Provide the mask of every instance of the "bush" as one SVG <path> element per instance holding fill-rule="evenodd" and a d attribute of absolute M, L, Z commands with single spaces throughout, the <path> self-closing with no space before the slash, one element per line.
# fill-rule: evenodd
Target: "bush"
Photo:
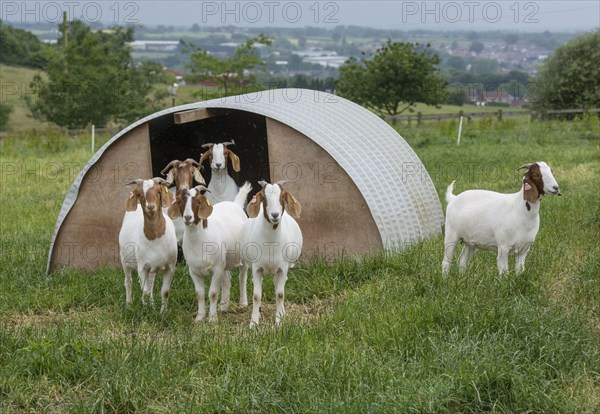
<path fill-rule="evenodd" d="M 13 109 L 9 104 L 1 103 L 0 101 L 0 131 L 4 131 L 8 129 L 9 120 L 10 118 L 10 114 L 12 113 Z"/>

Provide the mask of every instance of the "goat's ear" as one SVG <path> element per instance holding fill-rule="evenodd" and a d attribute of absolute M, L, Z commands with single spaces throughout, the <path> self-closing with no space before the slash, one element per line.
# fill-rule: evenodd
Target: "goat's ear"
<path fill-rule="evenodd" d="M 196 198 L 196 202 L 198 203 L 198 209 L 197 211 L 198 219 L 206 220 L 212 213 L 213 209 L 213 207 L 207 198 L 203 195 L 198 195 L 194 198 Z"/>
<path fill-rule="evenodd" d="M 231 160 L 234 171 L 239 172 L 241 168 L 240 165 L 240 161 L 238 156 L 234 153 L 231 150 L 227 149 L 228 154 Z"/>
<path fill-rule="evenodd" d="M 299 218 L 302 210 L 300 203 L 288 192 L 286 190 L 285 195 L 285 201 L 286 207 L 288 211 L 291 216 L 297 219 Z"/>
<path fill-rule="evenodd" d="M 212 148 L 209 148 L 208 150 L 201 154 L 201 156 L 199 160 L 199 164 L 202 165 L 205 160 L 208 156 L 212 154 Z"/>
<path fill-rule="evenodd" d="M 126 209 L 127 212 L 131 212 L 136 210 L 137 209 L 138 197 L 137 189 L 136 189 L 131 192 L 130 193 L 125 205 Z"/>
<path fill-rule="evenodd" d="M 523 189 L 524 191 L 523 196 L 524 200 L 525 200 L 530 203 L 536 203 L 539 197 L 539 193 L 535 184 L 530 180 L 526 178 L 524 181 L 523 185 Z"/>
<path fill-rule="evenodd" d="M 165 180 L 170 184 L 172 184 L 174 182 L 175 168 L 171 168 L 168 172 L 166 177 Z"/>
<path fill-rule="evenodd" d="M 181 216 L 181 211 L 178 203 L 176 202 L 175 202 L 169 206 L 167 212 L 168 216 L 172 219 L 176 219 Z"/>
<path fill-rule="evenodd" d="M 162 205 L 160 205 L 164 208 L 168 208 L 172 205 L 174 200 L 172 194 L 165 185 L 161 185 L 161 197 Z"/>
<path fill-rule="evenodd" d="M 250 218 L 254 218 L 258 216 L 260 210 L 260 206 L 264 198 L 262 191 L 259 191 L 254 197 L 247 206 L 247 213 Z"/>
<path fill-rule="evenodd" d="M 206 185 L 206 183 L 203 176 L 202 175 L 199 168 L 195 167 L 194 167 L 192 171 L 194 179 L 197 183 L 201 184 Z"/>

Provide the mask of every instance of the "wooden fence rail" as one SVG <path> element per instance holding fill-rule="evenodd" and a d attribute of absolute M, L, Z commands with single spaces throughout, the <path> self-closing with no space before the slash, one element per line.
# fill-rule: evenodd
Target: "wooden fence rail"
<path fill-rule="evenodd" d="M 461 116 L 467 119 L 468 122 L 475 118 L 494 118 L 501 120 L 505 117 L 529 116 L 531 120 L 542 119 L 555 115 L 567 114 L 600 113 L 600 109 L 596 108 L 594 109 L 569 109 L 541 111 L 505 111 L 499 108 L 497 111 L 483 112 L 466 112 L 461 110 L 456 113 L 434 114 L 424 114 L 417 112 L 416 114 L 406 115 L 384 116 L 384 118 L 394 124 L 398 122 L 406 122 L 410 125 L 414 121 L 418 125 L 425 121 L 438 121 L 450 119 L 460 119 Z"/>

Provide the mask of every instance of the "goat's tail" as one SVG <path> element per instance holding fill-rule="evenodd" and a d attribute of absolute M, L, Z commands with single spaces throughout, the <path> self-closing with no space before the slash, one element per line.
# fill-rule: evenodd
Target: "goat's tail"
<path fill-rule="evenodd" d="M 453 194 L 453 192 L 455 181 L 453 181 L 447 188 L 445 196 L 447 205 L 448 204 L 450 204 L 450 202 L 454 200 L 457 196 Z"/>
<path fill-rule="evenodd" d="M 252 189 L 252 185 L 248 182 L 246 181 L 240 188 L 233 202 L 239 205 L 243 208 L 245 207 L 248 195 Z"/>

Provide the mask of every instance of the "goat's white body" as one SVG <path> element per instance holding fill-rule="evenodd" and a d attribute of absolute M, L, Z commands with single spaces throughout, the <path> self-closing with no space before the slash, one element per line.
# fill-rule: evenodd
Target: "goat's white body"
<path fill-rule="evenodd" d="M 240 238 L 242 245 L 242 259 L 247 265 L 251 264 L 252 268 L 254 286 L 253 307 L 251 325 L 258 325 L 259 321 L 262 290 L 262 280 L 263 274 L 273 274 L 274 278 L 277 308 L 276 313 L 276 324 L 280 323 L 285 313 L 283 304 L 284 296 L 284 288 L 289 268 L 300 258 L 303 242 L 303 237 L 299 226 L 295 219 L 284 211 L 276 229 L 263 215 L 263 207 L 261 206 L 257 217 L 248 219 L 241 231 Z"/>
<path fill-rule="evenodd" d="M 529 210 L 523 197 L 523 187 L 518 193 L 506 194 L 483 190 L 468 190 L 456 196 L 452 194 L 453 183 L 448 188 L 446 197 L 448 202 L 445 225 L 445 255 L 442 266 L 444 274 L 448 272 L 454 249 L 460 241 L 464 244 L 459 263 L 461 271 L 464 271 L 468 262 L 472 258 L 475 249 L 495 250 L 498 254 L 498 269 L 500 274 L 506 273 L 508 269 L 508 256 L 511 252 L 517 255 L 516 272 L 521 272 L 524 268 L 525 257 L 539 230 L 539 217 L 540 201 L 530 204 Z"/>
<path fill-rule="evenodd" d="M 144 217 L 141 205 L 138 203 L 137 210 L 125 213 L 119 236 L 119 241 L 121 262 L 125 273 L 126 299 L 127 303 L 131 303 L 131 270 L 137 270 L 143 297 L 148 294 L 152 301 L 154 279 L 157 272 L 164 272 L 163 286 L 162 291 L 168 294 L 177 258 L 177 242 L 174 225 L 169 217 L 161 211 L 166 222 L 165 227 L 165 233 L 153 240 L 148 240 L 144 233 Z M 163 295 L 163 307 L 167 304 Z"/>
<path fill-rule="evenodd" d="M 234 201 L 239 191 L 239 188 L 233 179 L 228 173 L 227 167 L 220 170 L 212 170 L 212 176 L 208 188 L 209 192 L 205 195 L 212 204 L 216 204 L 223 201 Z"/>
<path fill-rule="evenodd" d="M 242 226 L 248 219 L 242 207 L 247 195 L 252 188 L 248 183 L 240 190 L 235 202 L 226 201 L 215 204 L 212 213 L 208 219 L 208 224 L 205 229 L 201 223 L 187 225 L 183 238 L 182 249 L 197 293 L 198 305 L 197 321 L 202 321 L 206 317 L 204 285 L 204 276 L 211 275 L 211 285 L 209 291 L 209 319 L 214 322 L 217 317 L 217 303 L 218 289 L 222 287 L 221 307 L 224 311 L 228 308 L 231 283 L 228 271 L 241 266 L 240 271 L 240 305 L 247 305 L 246 285 L 247 269 L 241 262 L 239 236 Z"/>

